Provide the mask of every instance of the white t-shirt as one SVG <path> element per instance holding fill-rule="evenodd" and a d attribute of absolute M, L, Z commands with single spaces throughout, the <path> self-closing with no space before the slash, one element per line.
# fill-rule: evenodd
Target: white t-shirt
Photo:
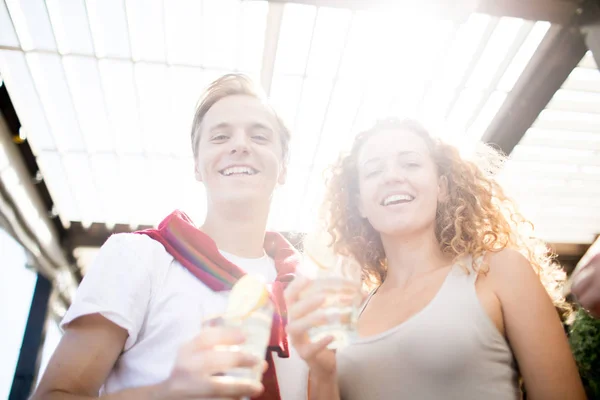
<path fill-rule="evenodd" d="M 101 393 L 113 393 L 124 389 L 155 384 L 168 378 L 180 347 L 199 334 L 203 318 L 225 311 L 228 292 L 214 292 L 200 281 L 170 255 L 160 243 L 145 235 L 125 233 L 111 236 L 102 247 L 79 287 L 75 298 L 61 323 L 63 327 L 80 316 L 98 313 L 128 331 L 129 335 L 122 353 L 102 388 Z M 274 360 L 282 400 L 306 400 L 307 394 L 308 367 L 291 346 L 290 357 L 285 360 L 275 355 Z M 269 283 L 277 276 L 273 260 L 267 256 L 257 259 L 245 259 L 222 252 L 225 257 L 248 273 L 261 277 Z"/>

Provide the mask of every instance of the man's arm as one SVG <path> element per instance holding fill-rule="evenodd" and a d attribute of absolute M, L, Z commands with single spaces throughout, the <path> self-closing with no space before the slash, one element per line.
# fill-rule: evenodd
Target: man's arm
<path fill-rule="evenodd" d="M 58 346 L 32 399 L 64 399 L 73 400 L 97 398 L 100 388 L 107 378 L 117 359 L 122 351 L 128 336 L 127 331 L 98 314 L 93 314 L 78 318 L 69 325 Z M 124 399 L 151 398 L 151 394 L 157 390 L 155 386 L 126 391 L 107 397 L 113 399 Z"/>
<path fill-rule="evenodd" d="M 149 386 L 125 390 L 104 396 L 108 400 L 159 399 L 170 400 L 196 398 L 236 398 L 259 395 L 263 389 L 259 383 L 249 381 L 229 382 L 216 379 L 215 373 L 241 367 L 252 367 L 265 361 L 250 355 L 239 352 L 214 351 L 216 345 L 239 345 L 245 340 L 240 331 L 223 328 L 211 328 L 205 330 L 194 339 L 181 347 L 171 374 L 165 381 Z M 39 386 L 32 397 L 33 400 L 85 400 L 97 398 L 100 388 L 105 381 L 122 351 L 128 335 L 127 331 L 98 314 L 94 314 L 76 318 L 68 327 L 48 366 Z"/>

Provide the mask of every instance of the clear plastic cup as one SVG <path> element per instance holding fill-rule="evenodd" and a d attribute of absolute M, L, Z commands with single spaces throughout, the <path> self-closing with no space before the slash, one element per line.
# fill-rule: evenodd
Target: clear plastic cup
<path fill-rule="evenodd" d="M 241 351 L 252 355 L 260 359 L 265 359 L 266 354 L 270 338 L 274 308 L 270 301 L 262 307 L 256 310 L 244 317 L 229 316 L 225 314 L 205 319 L 203 322 L 203 327 L 216 327 L 239 328 L 246 337 L 245 342 L 239 345 L 227 345 L 217 346 L 214 350 L 221 351 Z M 241 367 L 221 372 L 223 380 L 234 380 L 245 379 L 255 381 L 260 383 L 262 379 L 263 369 L 263 365 L 259 364 L 253 367 Z"/>
<path fill-rule="evenodd" d="M 327 266 L 318 265 L 306 256 L 300 268 L 302 274 L 312 279 L 312 283 L 300 295 L 304 298 L 319 295 L 325 295 L 325 301 L 321 308 L 327 317 L 327 321 L 324 325 L 315 326 L 308 331 L 311 342 L 316 342 L 327 336 L 331 336 L 335 339 L 327 346 L 331 349 L 337 349 L 347 346 L 356 336 L 356 327 L 359 309 L 362 301 L 361 288 L 361 269 L 359 264 L 351 257 L 336 256 L 334 264 Z"/>

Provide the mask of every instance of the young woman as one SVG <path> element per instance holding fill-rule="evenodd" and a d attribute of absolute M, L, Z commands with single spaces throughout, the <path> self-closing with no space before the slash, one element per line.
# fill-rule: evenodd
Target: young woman
<path fill-rule="evenodd" d="M 311 283 L 306 279 L 297 279 L 287 290 L 290 322 L 287 328 L 293 343 L 310 366 L 310 392 L 313 399 L 367 400 L 372 399 L 435 399 L 488 400 L 521 399 L 521 378 L 529 399 L 585 399 L 585 394 L 552 298 L 560 300 L 554 269 L 546 256 L 518 230 L 523 220 L 493 177 L 489 167 L 482 167 L 461 157 L 457 149 L 433 138 L 416 122 L 387 120 L 358 135 L 349 154 L 342 156 L 331 170 L 325 207 L 328 215 L 328 230 L 333 235 L 335 251 L 353 256 L 362 264 L 365 282 L 374 284 L 359 317 L 357 341 L 335 354 L 325 348 L 329 339 L 309 344 L 306 330 L 324 320 L 318 309 L 322 299 L 298 300 L 298 293 Z M 500 161 L 499 155 L 489 151 L 489 161 Z"/>

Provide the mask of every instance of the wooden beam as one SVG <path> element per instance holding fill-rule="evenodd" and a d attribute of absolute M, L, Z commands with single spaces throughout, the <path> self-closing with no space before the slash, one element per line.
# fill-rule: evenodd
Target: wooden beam
<path fill-rule="evenodd" d="M 35 379 L 38 373 L 40 357 L 43 347 L 45 336 L 45 330 L 49 301 L 52 290 L 52 282 L 42 275 L 38 273 L 37 280 L 24 333 L 10 393 L 8 399 L 13 400 L 28 399 L 35 386 Z"/>
<path fill-rule="evenodd" d="M 584 39 L 579 29 L 571 26 L 564 27 L 556 25 L 551 27 L 547 34 L 498 112 L 482 137 L 482 141 L 495 145 L 505 153 L 509 154 L 522 138 L 572 71 L 580 61 L 587 51 Z"/>
<path fill-rule="evenodd" d="M 560 243 L 549 243 L 548 245 L 552 250 L 555 253 L 559 256 L 564 257 L 573 257 L 580 258 L 583 256 L 590 246 L 589 244 L 582 244 Z"/>
<path fill-rule="evenodd" d="M 570 24 L 574 16 L 582 10 L 580 1 L 560 0 L 505 0 L 501 1 L 495 0 L 480 0 L 476 10 L 481 13 L 502 17 L 512 17 L 535 21 L 547 21 L 555 24 L 566 25 Z"/>
<path fill-rule="evenodd" d="M 497 16 L 513 17 L 537 21 L 548 21 L 554 24 L 568 24 L 581 7 L 581 2 L 577 0 L 475 0 L 464 1 L 426 0 L 419 1 L 407 0 L 276 0 L 268 0 L 275 3 L 293 3 L 318 6 L 343 8 L 357 10 L 404 6 L 408 8 L 421 7 L 428 12 L 451 18 L 462 18 L 466 13 L 477 12 Z"/>
<path fill-rule="evenodd" d="M 81 222 L 72 222 L 68 230 L 67 239 L 64 241 L 71 251 L 79 247 L 101 247 L 104 243 L 112 234 L 123 233 L 152 228 L 152 226 L 140 226 L 134 229 L 126 224 L 117 224 L 110 230 L 105 223 L 94 223 L 86 229 Z"/>
<path fill-rule="evenodd" d="M 117 224 L 111 230 L 104 223 L 93 223 L 90 227 L 86 228 L 79 222 L 72 222 L 68 232 L 68 237 L 66 242 L 71 250 L 81 247 L 101 247 L 104 243 L 112 234 L 132 232 L 134 230 L 129 225 L 123 224 Z M 292 245 L 301 250 L 302 241 L 304 234 L 300 232 L 282 232 L 282 234 Z M 135 228 L 136 231 L 151 228 L 153 226 L 145 225 Z"/>
<path fill-rule="evenodd" d="M 585 42 L 590 51 L 591 50 L 597 66 L 600 66 L 600 3 L 596 4 L 590 4 L 585 11 L 585 17 L 582 23 L 581 31 L 584 37 Z"/>
<path fill-rule="evenodd" d="M 569 276 L 577 264 L 586 253 L 591 246 L 591 244 L 583 244 L 561 243 L 549 243 L 548 245 L 553 252 L 557 255 L 557 260 L 564 268 Z M 599 240 L 597 236 L 596 241 Z"/>
<path fill-rule="evenodd" d="M 263 52 L 261 71 L 261 84 L 266 94 L 270 95 L 278 43 L 283 14 L 283 4 L 271 3 L 269 7 Z"/>

